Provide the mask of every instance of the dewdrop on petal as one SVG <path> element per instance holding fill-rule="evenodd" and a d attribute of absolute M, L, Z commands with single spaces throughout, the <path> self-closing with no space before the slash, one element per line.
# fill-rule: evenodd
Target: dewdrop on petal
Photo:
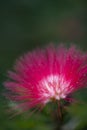
<path fill-rule="evenodd" d="M 51 99 L 56 99 L 54 100 L 59 101 L 62 99 L 66 100 L 66 97 L 79 89 L 87 86 L 87 53 L 84 53 L 78 49 L 73 45 L 69 48 L 66 47 L 62 45 L 60 45 L 57 47 L 53 46 L 55 45 L 50 45 L 45 48 L 41 49 L 42 48 L 26 53 L 28 54 L 25 54 L 17 60 L 15 66 L 14 64 L 13 70 L 8 72 L 8 76 L 9 80 L 7 80 L 4 84 L 6 88 L 8 91 L 8 93 L 6 94 L 9 99 L 14 102 L 17 102 L 17 108 L 21 108 L 25 111 L 29 110 L 30 109 L 35 108 L 41 105 L 45 105 L 49 102 L 50 102 L 54 101 Z"/>

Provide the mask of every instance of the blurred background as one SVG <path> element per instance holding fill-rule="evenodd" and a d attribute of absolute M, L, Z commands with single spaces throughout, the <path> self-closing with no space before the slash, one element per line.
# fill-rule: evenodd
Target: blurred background
<path fill-rule="evenodd" d="M 9 115 L 6 111 L 7 108 L 9 103 L 8 103 L 2 95 L 2 93 L 4 89 L 2 83 L 6 78 L 6 73 L 13 65 L 16 59 L 22 54 L 34 49 L 34 48 L 44 46 L 47 44 L 52 42 L 52 43 L 56 44 L 63 43 L 67 46 L 68 46 L 73 43 L 75 44 L 85 51 L 87 51 L 87 11 L 86 0 L 60 0 L 62 1 L 54 0 L 4 0 L 0 0 L 0 87 L 1 92 L 0 97 L 0 130 L 49 130 L 54 129 L 56 130 L 56 125 L 59 123 L 49 118 L 49 109 L 45 108 L 42 113 L 34 114 L 30 117 L 26 118 L 26 114 L 17 116 L 12 119 L 9 119 Z M 87 113 L 87 105 L 72 105 L 69 109 L 69 114 L 64 121 L 62 126 L 62 130 L 86 130 L 87 128 L 87 119 L 86 121 Z M 75 94 L 75 97 L 87 102 L 87 91 L 83 90 Z"/>

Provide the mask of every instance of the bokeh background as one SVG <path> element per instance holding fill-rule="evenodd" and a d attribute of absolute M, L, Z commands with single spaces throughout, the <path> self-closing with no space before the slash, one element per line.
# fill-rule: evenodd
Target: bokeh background
<path fill-rule="evenodd" d="M 2 83 L 6 78 L 6 73 L 13 65 L 16 59 L 22 54 L 32 50 L 37 47 L 45 46 L 46 45 L 51 42 L 55 44 L 63 43 L 67 46 L 68 46 L 73 43 L 85 51 L 87 51 L 87 11 L 86 0 L 60 0 L 62 1 L 54 0 L 0 0 L 0 130 L 51 130 L 55 129 L 59 122 L 55 121 L 50 117 L 49 112 L 50 107 L 45 108 L 41 113 L 35 113 L 31 116 L 27 116 L 27 114 L 19 115 L 11 119 L 8 117 L 10 117 L 8 111 L 7 113 L 8 106 L 13 104 L 6 100 L 2 94 L 4 90 L 3 84 Z M 85 104 L 76 104 L 69 107 L 69 111 L 62 125 L 62 130 L 86 130 L 87 128 L 87 105 Z M 87 103 L 87 89 L 79 91 L 75 95 L 76 99 L 80 99 L 86 103 Z"/>

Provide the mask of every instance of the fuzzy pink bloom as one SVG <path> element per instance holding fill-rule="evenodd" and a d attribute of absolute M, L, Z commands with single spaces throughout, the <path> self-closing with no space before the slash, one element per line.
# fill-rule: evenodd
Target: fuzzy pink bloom
<path fill-rule="evenodd" d="M 8 77 L 11 79 L 4 83 L 6 88 L 8 89 L 10 93 L 8 95 L 9 99 L 18 103 L 18 107 L 22 107 L 24 109 L 22 110 L 27 110 L 31 108 L 34 108 L 39 105 L 44 105 L 49 102 L 53 100 L 53 99 L 57 100 L 64 99 L 66 100 L 66 97 L 79 89 L 84 87 L 87 86 L 87 54 L 85 54 L 79 50 L 74 46 L 72 46 L 68 49 L 61 45 L 58 47 L 53 47 L 53 45 L 51 46 L 49 46 L 44 49 L 38 49 L 32 52 L 30 52 L 21 57 L 20 58 L 16 63 L 14 67 L 14 71 L 9 71 L 8 73 Z"/>

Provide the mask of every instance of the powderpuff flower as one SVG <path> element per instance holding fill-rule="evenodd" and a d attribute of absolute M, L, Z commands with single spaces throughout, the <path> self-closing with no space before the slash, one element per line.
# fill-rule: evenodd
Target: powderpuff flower
<path fill-rule="evenodd" d="M 68 95 L 72 94 L 73 93 L 79 89 L 84 87 L 87 86 L 87 54 L 82 52 L 74 46 L 73 45 L 69 48 L 67 49 L 65 46 L 61 45 L 59 47 L 55 47 L 52 45 L 50 45 L 43 49 L 37 49 L 24 55 L 17 60 L 16 63 L 13 68 L 13 71 L 9 71 L 8 74 L 9 80 L 7 80 L 4 84 L 8 91 L 7 97 L 12 101 L 17 102 L 17 108 L 21 108 L 24 110 L 28 110 L 32 108 L 35 108 L 41 105 L 44 105 L 54 100 L 59 101 L 62 99 L 67 100 Z"/>

